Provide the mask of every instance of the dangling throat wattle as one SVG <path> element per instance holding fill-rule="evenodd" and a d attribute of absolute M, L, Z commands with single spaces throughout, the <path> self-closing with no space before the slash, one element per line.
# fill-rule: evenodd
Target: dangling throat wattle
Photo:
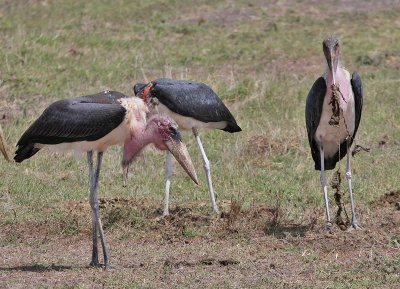
<path fill-rule="evenodd" d="M 348 77 L 349 79 L 348 73 L 344 70 L 338 67 L 335 74 L 335 80 L 336 92 L 334 93 L 337 93 L 339 97 L 338 98 L 339 104 L 342 111 L 346 111 L 347 107 L 348 100 L 346 96 L 350 95 L 349 94 L 349 82 Z M 325 77 L 327 85 L 327 93 L 330 98 L 332 95 L 332 91 L 333 77 L 332 73 L 328 72 L 327 72 Z"/>

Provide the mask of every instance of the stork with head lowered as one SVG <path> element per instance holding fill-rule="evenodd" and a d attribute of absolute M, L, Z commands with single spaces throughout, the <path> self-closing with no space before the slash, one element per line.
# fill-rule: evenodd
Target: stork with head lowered
<path fill-rule="evenodd" d="M 235 119 L 229 110 L 213 90 L 208 85 L 198 82 L 186 80 L 180 80 L 165 78 L 160 78 L 145 84 L 138 83 L 134 87 L 134 91 L 136 95 L 145 100 L 150 109 L 150 113 L 165 113 L 174 119 L 182 130 L 192 131 L 196 139 L 203 161 L 211 201 L 214 213 L 220 214 L 216 201 L 211 177 L 210 163 L 207 157 L 199 135 L 199 129 L 219 129 L 231 133 L 240 132 L 241 128 L 237 124 Z M 167 153 L 166 164 L 166 179 L 163 215 L 169 215 L 169 199 L 170 181 L 173 171 L 171 154 Z"/>
<path fill-rule="evenodd" d="M 124 94 L 114 91 L 106 91 L 96 94 L 61 100 L 51 104 L 33 124 L 23 134 L 17 144 L 17 150 L 14 158 L 15 162 L 21 162 L 31 157 L 44 147 L 59 151 L 72 150 L 76 152 L 86 152 L 89 168 L 90 193 L 89 200 L 92 212 L 92 239 L 93 243 L 91 265 L 100 266 L 98 255 L 98 232 L 100 237 L 104 260 L 104 264 L 107 269 L 110 265 L 108 252 L 99 213 L 98 192 L 98 183 L 103 153 L 109 146 L 117 144 L 124 144 L 122 165 L 126 166 L 133 161 L 134 157 L 147 145 L 153 143 L 159 150 L 168 150 L 178 161 L 193 180 L 198 183 L 195 171 L 186 147 L 182 142 L 177 125 L 170 117 L 163 115 L 154 115 L 146 121 L 146 114 L 148 110 L 145 104 L 141 99 L 136 97 L 128 98 Z M 93 152 L 97 152 L 97 166 L 93 168 Z"/>

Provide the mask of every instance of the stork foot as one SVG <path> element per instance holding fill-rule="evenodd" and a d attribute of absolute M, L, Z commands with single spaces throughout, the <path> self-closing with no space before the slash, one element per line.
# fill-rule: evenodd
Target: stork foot
<path fill-rule="evenodd" d="M 89 265 L 91 267 L 102 267 L 102 263 L 101 265 L 98 260 L 92 260 Z"/>
<path fill-rule="evenodd" d="M 169 210 L 164 210 L 162 216 L 165 217 L 170 215 Z"/>
<path fill-rule="evenodd" d="M 325 229 L 326 233 L 331 234 L 335 233 L 334 232 L 334 228 L 332 222 L 328 221 L 327 223 L 326 221 Z"/>
<path fill-rule="evenodd" d="M 349 231 L 358 230 L 362 230 L 362 228 L 358 223 L 356 220 L 353 220 L 350 227 L 346 230 Z"/>
<path fill-rule="evenodd" d="M 97 247 L 93 247 L 91 262 L 90 262 L 89 266 L 94 267 L 101 267 L 101 264 L 99 262 L 98 251 Z"/>
<path fill-rule="evenodd" d="M 106 264 L 104 266 L 105 271 L 106 270 L 117 270 L 121 268 L 120 266 L 110 264 L 110 263 Z"/>
<path fill-rule="evenodd" d="M 216 215 L 220 216 L 221 214 L 218 208 L 219 207 L 213 207 L 213 213 Z"/>
<path fill-rule="evenodd" d="M 109 263 L 109 262 L 105 264 L 102 264 L 97 261 L 97 262 L 92 261 L 89 266 L 91 267 L 98 268 L 104 268 L 106 270 L 111 270 L 118 269 L 118 267 Z"/>

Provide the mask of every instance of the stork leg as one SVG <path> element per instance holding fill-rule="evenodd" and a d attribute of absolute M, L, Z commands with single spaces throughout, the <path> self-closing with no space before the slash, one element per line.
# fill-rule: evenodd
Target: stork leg
<path fill-rule="evenodd" d="M 99 214 L 99 210 L 97 193 L 99 177 L 103 154 L 103 152 L 98 152 L 97 162 L 97 166 L 95 176 L 95 191 L 97 203 L 97 213 L 98 227 L 103 253 L 104 260 L 104 264 L 106 268 L 109 268 L 110 264 L 109 263 L 109 256 L 106 244 L 104 233 L 102 226 L 102 223 Z"/>
<path fill-rule="evenodd" d="M 320 148 L 321 163 L 320 178 L 322 188 L 324 196 L 325 207 L 326 211 L 326 230 L 330 232 L 332 229 L 332 223 L 330 218 L 329 205 L 327 189 L 327 180 L 325 175 L 324 160 L 324 152 L 323 145 L 321 145 Z"/>
<path fill-rule="evenodd" d="M 94 190 L 94 181 L 93 160 L 93 153 L 94 152 L 91 151 L 87 152 L 88 165 L 89 169 L 89 175 L 90 189 L 89 200 L 92 210 L 92 243 L 93 241 L 92 250 L 92 259 L 90 265 L 91 266 L 95 266 L 95 267 L 99 266 L 98 254 L 97 237 L 97 223 L 95 213 L 93 208 L 95 202 L 94 197 L 95 197 L 93 192 Z"/>
<path fill-rule="evenodd" d="M 171 184 L 170 179 L 173 173 L 173 155 L 168 150 L 166 157 L 166 172 L 165 189 L 165 193 L 163 205 L 163 216 L 168 216 L 169 214 L 169 200 L 170 182 Z"/>
<path fill-rule="evenodd" d="M 216 214 L 220 214 L 215 198 L 214 190 L 213 187 L 211 177 L 210 163 L 206 155 L 201 141 L 199 135 L 198 131 L 196 128 L 192 128 L 193 134 L 195 135 L 201 154 L 203 159 L 204 167 L 207 179 L 208 186 L 211 200 L 213 208 L 213 210 Z"/>
<path fill-rule="evenodd" d="M 92 234 L 93 242 L 93 246 L 92 259 L 91 266 L 99 266 L 98 256 L 97 239 L 97 230 L 99 231 L 100 239 L 102 247 L 105 267 L 109 269 L 109 257 L 108 253 L 101 221 L 99 215 L 99 210 L 98 193 L 97 191 L 103 152 L 98 152 L 97 159 L 97 165 L 95 173 L 93 175 L 93 161 L 92 152 L 88 152 L 89 171 L 91 182 L 90 199 L 90 203 L 92 211 L 92 216 L 93 236 Z"/>
<path fill-rule="evenodd" d="M 355 206 L 352 191 L 352 183 L 351 181 L 352 177 L 350 163 L 350 138 L 347 138 L 347 153 L 346 172 L 346 178 L 348 182 L 349 194 L 350 198 L 352 215 L 351 224 L 351 228 L 354 229 L 361 229 L 361 227 L 358 223 L 355 213 Z"/>

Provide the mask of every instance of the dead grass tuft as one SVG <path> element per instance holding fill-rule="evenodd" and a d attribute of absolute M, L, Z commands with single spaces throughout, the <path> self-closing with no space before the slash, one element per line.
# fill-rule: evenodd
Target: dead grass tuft
<path fill-rule="evenodd" d="M 388 143 L 390 139 L 388 134 L 386 133 L 382 135 L 381 136 L 378 142 L 379 149 L 380 148 L 385 147 Z"/>
<path fill-rule="evenodd" d="M 227 213 L 222 213 L 221 218 L 227 219 L 226 220 L 226 230 L 230 231 L 231 232 L 238 232 L 238 230 L 237 221 L 240 216 L 240 213 L 242 209 L 243 201 L 244 200 L 240 200 L 232 199 L 230 205 L 230 211 Z"/>
<path fill-rule="evenodd" d="M 400 208 L 400 190 L 396 190 L 398 191 L 392 191 L 387 193 L 383 196 L 376 200 L 372 202 L 372 205 L 377 208 L 382 207 L 395 206 L 395 207 L 398 211 Z"/>

